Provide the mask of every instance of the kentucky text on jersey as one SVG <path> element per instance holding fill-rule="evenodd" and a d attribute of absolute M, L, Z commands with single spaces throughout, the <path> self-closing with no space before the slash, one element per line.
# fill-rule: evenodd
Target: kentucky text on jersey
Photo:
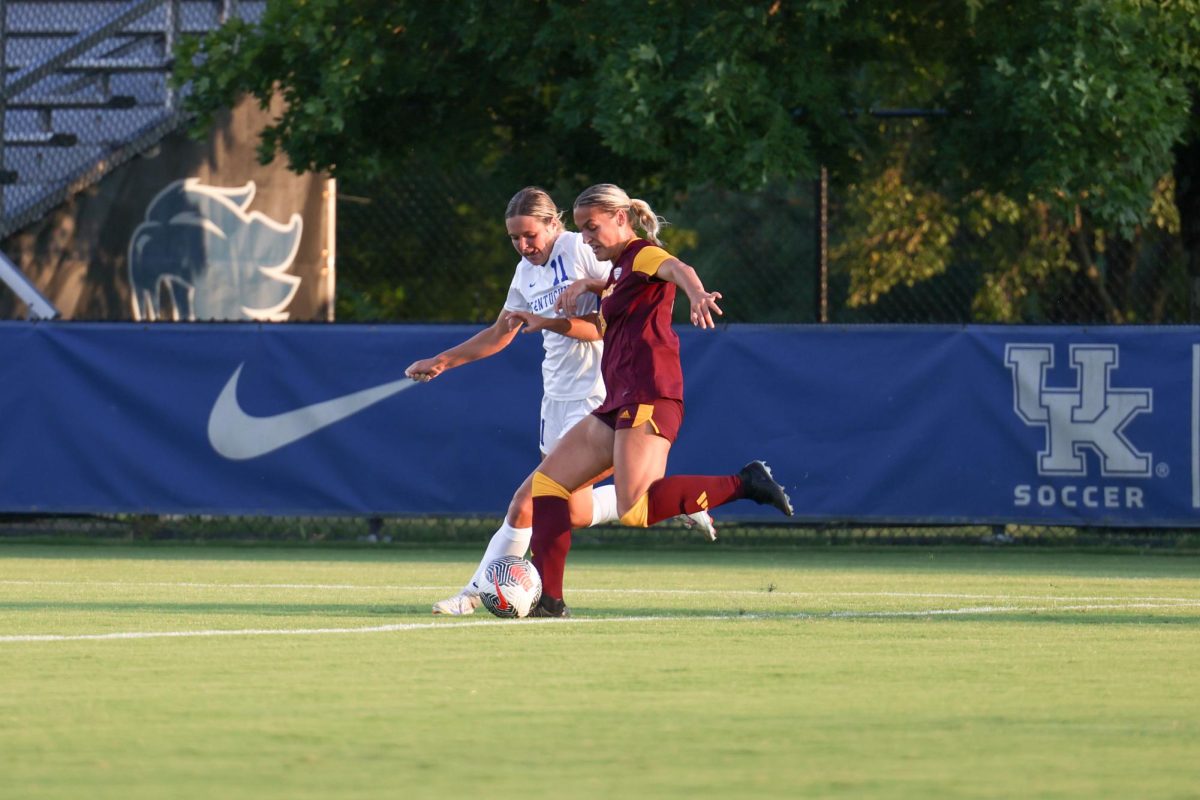
<path fill-rule="evenodd" d="M 534 313 L 541 315 L 545 312 L 553 308 L 557 299 L 567 287 L 567 284 L 560 284 L 544 294 L 529 301 L 530 310 Z"/>

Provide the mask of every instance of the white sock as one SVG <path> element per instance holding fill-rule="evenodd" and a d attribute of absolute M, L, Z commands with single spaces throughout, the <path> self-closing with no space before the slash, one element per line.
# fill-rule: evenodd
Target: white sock
<path fill-rule="evenodd" d="M 618 520 L 616 492 L 614 484 L 593 487 L 592 494 L 593 499 L 592 520 L 590 525 L 594 526 Z"/>
<path fill-rule="evenodd" d="M 484 569 L 491 561 L 502 556 L 509 555 L 522 557 L 526 554 L 532 535 L 532 527 L 514 528 L 506 520 L 494 534 L 488 545 L 477 569 L 463 591 L 470 594 L 478 594 L 478 581 L 481 577 Z"/>

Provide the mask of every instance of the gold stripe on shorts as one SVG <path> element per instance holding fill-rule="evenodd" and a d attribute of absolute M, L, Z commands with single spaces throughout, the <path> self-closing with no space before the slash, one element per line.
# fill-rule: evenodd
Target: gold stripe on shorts
<path fill-rule="evenodd" d="M 649 423 L 653 428 L 656 434 L 662 434 L 659 426 L 654 422 L 653 417 L 654 408 L 653 404 L 638 404 L 637 411 L 634 420 L 631 426 L 635 428 L 643 424 Z"/>

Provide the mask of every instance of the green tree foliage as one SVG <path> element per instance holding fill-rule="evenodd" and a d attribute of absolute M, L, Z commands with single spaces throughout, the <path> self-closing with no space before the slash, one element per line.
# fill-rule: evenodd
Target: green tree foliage
<path fill-rule="evenodd" d="M 178 53 L 177 81 L 192 83 L 189 105 L 204 120 L 246 92 L 264 100 L 278 90 L 288 102 L 287 112 L 263 135 L 261 156 L 285 155 L 295 170 L 320 169 L 358 181 L 426 165 L 471 165 L 514 187 L 533 182 L 576 189 L 599 180 L 616 181 L 640 196 L 684 199 L 689 188 L 763 192 L 811 176 L 825 164 L 847 204 L 834 262 L 846 280 L 848 302 L 867 308 L 923 282 L 954 281 L 971 287 L 970 313 L 975 319 L 1154 320 L 1177 300 L 1178 272 L 1200 276 L 1200 0 L 911 0 L 895 3 L 842 0 L 727 2 L 720 0 L 588 0 L 457 0 L 443 4 L 419 0 L 286 0 L 271 3 L 259 26 L 234 22 L 202 41 L 189 40 Z M 872 109 L 936 109 L 943 115 L 918 121 L 881 119 Z M 1087 295 L 1076 308 L 1062 303 L 1066 290 Z"/>
<path fill-rule="evenodd" d="M 502 213 L 512 193 L 511 186 L 481 180 L 466 167 L 436 169 L 430 164 L 415 164 L 388 180 L 350 182 L 339 188 L 337 260 L 338 266 L 336 318 L 349 321 L 375 321 L 392 320 L 462 322 L 493 322 L 505 299 L 517 256 L 508 244 Z M 399 210 L 406 214 L 403 224 L 394 216 Z"/>
<path fill-rule="evenodd" d="M 687 186 L 713 179 L 725 185 L 759 186 L 766 178 L 810 174 L 816 152 L 830 157 L 842 148 L 833 145 L 848 127 L 840 113 L 846 82 L 824 45 L 826 25 L 840 15 L 841 2 L 811 3 L 804 12 L 788 11 L 776 3 L 732 8 L 728 3 L 663 0 L 640 10 L 611 0 L 588 3 L 478 0 L 432 3 L 421 0 L 288 0 L 270 3 L 259 26 L 235 21 L 201 41 L 188 39 L 178 52 L 177 81 L 193 81 L 189 105 L 205 121 L 243 92 L 265 99 L 278 89 L 288 102 L 288 110 L 263 138 L 263 156 L 283 152 L 297 170 L 325 170 L 337 175 L 376 176 L 414 156 L 463 160 L 559 177 L 616 172 L 625 179 Z M 806 114 L 807 124 L 795 124 L 797 112 Z M 847 26 L 846 35 L 854 39 L 856 26 Z"/>

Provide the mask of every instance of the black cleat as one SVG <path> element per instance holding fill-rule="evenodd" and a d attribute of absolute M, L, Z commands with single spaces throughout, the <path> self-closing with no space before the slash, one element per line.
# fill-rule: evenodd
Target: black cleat
<path fill-rule="evenodd" d="M 788 516 L 793 516 L 793 508 L 787 494 L 779 483 L 774 480 L 770 469 L 761 459 L 749 463 L 739 472 L 737 477 L 741 479 L 743 486 L 743 497 L 759 504 L 772 505 Z"/>
<path fill-rule="evenodd" d="M 542 594 L 538 602 L 529 612 L 528 617 L 533 618 L 537 617 L 548 618 L 567 618 L 571 616 L 570 610 L 562 599 L 554 598 L 546 594 Z"/>

